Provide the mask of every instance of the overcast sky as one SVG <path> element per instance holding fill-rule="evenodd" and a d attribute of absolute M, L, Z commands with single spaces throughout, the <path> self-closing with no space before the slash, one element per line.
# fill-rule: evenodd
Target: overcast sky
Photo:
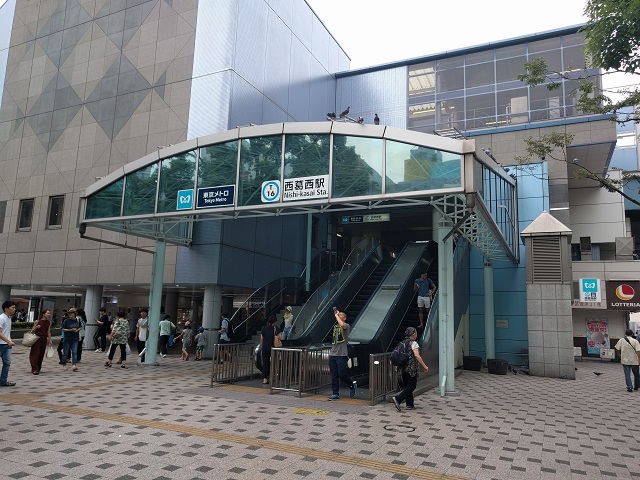
<path fill-rule="evenodd" d="M 351 68 L 356 69 L 490 42 L 584 23 L 586 19 L 583 15 L 585 0 L 536 0 L 531 2 L 508 0 L 469 0 L 447 1 L 424 0 L 306 0 L 351 59 Z"/>

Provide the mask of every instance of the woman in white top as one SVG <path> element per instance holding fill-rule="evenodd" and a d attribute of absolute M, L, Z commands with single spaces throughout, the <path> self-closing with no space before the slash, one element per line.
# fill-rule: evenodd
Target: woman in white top
<path fill-rule="evenodd" d="M 412 356 L 404 367 L 397 367 L 402 369 L 402 374 L 403 388 L 401 392 L 392 399 L 397 410 L 401 411 L 400 404 L 406 400 L 406 406 L 407 410 L 415 409 L 414 404 L 413 392 L 417 386 L 417 382 L 419 373 L 419 364 L 423 367 L 424 371 L 428 373 L 428 368 L 421 357 L 420 352 L 420 347 L 416 341 L 417 337 L 417 330 L 413 327 L 408 327 L 405 331 L 405 338 L 404 342 L 408 342 L 412 352 Z"/>
<path fill-rule="evenodd" d="M 287 306 L 283 315 L 284 321 L 284 328 L 282 334 L 282 340 L 286 340 L 289 336 L 293 325 L 293 320 L 294 318 L 292 314 L 292 306 Z"/>

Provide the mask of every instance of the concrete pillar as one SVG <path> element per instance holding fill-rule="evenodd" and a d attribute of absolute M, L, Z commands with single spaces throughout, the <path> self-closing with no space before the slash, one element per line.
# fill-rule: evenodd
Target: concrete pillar
<path fill-rule="evenodd" d="M 83 345 L 83 349 L 87 350 L 91 350 L 95 348 L 93 340 L 94 335 L 98 329 L 98 325 L 96 321 L 99 317 L 99 310 L 102 305 L 103 286 L 99 285 L 87 287 L 84 297 L 85 300 L 83 306 L 87 319 L 87 324 L 85 328 L 85 337 Z"/>
<path fill-rule="evenodd" d="M 444 393 L 455 393 L 455 348 L 453 294 L 454 290 L 453 277 L 453 235 L 449 236 L 446 241 L 444 239 L 451 230 L 453 224 L 441 215 L 434 213 L 434 229 L 438 246 L 438 266 L 439 328 L 439 383 L 441 387 L 446 376 Z"/>
<path fill-rule="evenodd" d="M 199 311 L 201 303 L 200 299 L 196 297 L 195 296 L 192 300 L 191 304 L 190 313 L 190 320 L 192 325 L 195 326 L 200 326 L 199 315 Z"/>
<path fill-rule="evenodd" d="M 220 319 L 222 304 L 222 288 L 217 285 L 210 285 L 205 286 L 203 306 L 203 316 L 202 325 L 207 333 L 208 344 L 204 352 L 204 358 L 213 358 L 213 345 L 219 342 L 219 338 L 218 331 L 220 327 Z"/>
<path fill-rule="evenodd" d="M 178 299 L 179 295 L 177 291 L 173 291 L 165 293 L 164 312 L 169 315 L 174 322 L 178 321 L 177 317 L 178 307 Z"/>
<path fill-rule="evenodd" d="M 163 241 L 158 240 L 155 244 L 155 250 L 153 257 L 151 280 L 150 284 L 149 315 L 149 334 L 146 343 L 145 365 L 156 365 L 156 359 L 158 350 L 159 330 L 159 326 L 161 311 L 163 280 L 166 245 Z"/>
<path fill-rule="evenodd" d="M 484 308 L 485 330 L 485 351 L 486 355 L 485 359 L 495 359 L 495 332 L 494 299 L 493 276 L 493 272 L 492 261 L 486 260 L 484 264 Z"/>
<path fill-rule="evenodd" d="M 11 288 L 13 288 L 9 285 L 0 285 L 0 303 L 1 303 L 10 299 L 11 293 Z"/>

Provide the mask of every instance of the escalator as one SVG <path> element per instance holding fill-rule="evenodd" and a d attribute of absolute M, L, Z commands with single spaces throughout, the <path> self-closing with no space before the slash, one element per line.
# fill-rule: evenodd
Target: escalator
<path fill-rule="evenodd" d="M 388 257 L 382 260 L 376 267 L 356 295 L 351 301 L 346 308 L 338 304 L 336 304 L 339 310 L 343 310 L 347 315 L 348 319 L 356 320 L 376 290 L 394 262 L 395 259 Z M 349 323 L 352 324 L 351 320 Z"/>

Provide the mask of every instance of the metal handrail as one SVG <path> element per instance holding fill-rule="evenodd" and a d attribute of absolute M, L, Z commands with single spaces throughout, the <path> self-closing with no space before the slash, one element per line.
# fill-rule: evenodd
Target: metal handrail
<path fill-rule="evenodd" d="M 390 352 L 369 355 L 369 396 L 370 404 L 373 405 L 380 399 L 387 399 L 389 394 L 398 390 L 398 373 L 396 368 L 390 362 Z"/>
<path fill-rule="evenodd" d="M 329 367 L 328 357 L 331 346 L 295 348 L 271 348 L 270 388 L 272 393 L 279 391 L 297 392 L 299 397 L 305 392 L 313 391 L 317 393 L 323 387 L 331 384 L 331 377 Z"/>
<path fill-rule="evenodd" d="M 346 280 L 379 245 L 373 238 L 365 237 L 354 248 L 350 253 L 338 274 L 329 278 L 312 293 L 295 317 L 292 326 L 292 333 L 289 338 L 291 339 L 296 337 L 296 330 L 300 335 L 306 330 L 311 321 L 320 310 Z"/>
<path fill-rule="evenodd" d="M 255 344 L 214 344 L 210 387 L 217 383 L 228 382 L 230 383 L 242 379 L 252 378 L 259 375 L 255 362 L 254 352 L 255 350 Z"/>

